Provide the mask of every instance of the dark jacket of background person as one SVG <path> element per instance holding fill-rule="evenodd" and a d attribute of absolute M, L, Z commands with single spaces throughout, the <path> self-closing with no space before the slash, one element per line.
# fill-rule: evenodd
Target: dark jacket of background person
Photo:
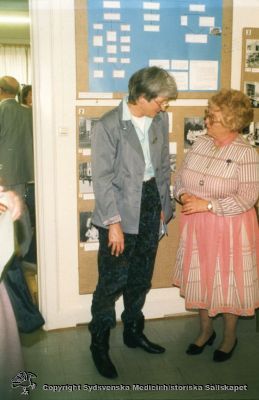
<path fill-rule="evenodd" d="M 14 99 L 7 99 L 0 102 L 0 171 L 2 180 L 2 184 L 10 186 L 28 182 L 34 179 L 33 146 L 32 121 L 32 114 L 31 109 L 23 107 Z"/>

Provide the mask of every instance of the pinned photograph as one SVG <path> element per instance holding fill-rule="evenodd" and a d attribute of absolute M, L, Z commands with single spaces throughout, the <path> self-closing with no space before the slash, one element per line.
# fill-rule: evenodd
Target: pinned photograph
<path fill-rule="evenodd" d="M 215 36 L 221 36 L 222 34 L 222 28 L 220 27 L 211 27 L 210 30 L 209 34 Z"/>
<path fill-rule="evenodd" d="M 254 67 L 255 69 L 259 69 L 259 40 L 257 39 L 250 39 L 246 40 L 246 60 L 245 67 L 253 70 L 250 72 L 256 72 L 258 71 L 253 71 Z"/>
<path fill-rule="evenodd" d="M 80 149 L 84 149 L 83 153 L 86 155 L 90 155 L 91 153 L 91 142 L 92 130 L 94 125 L 98 120 L 98 118 L 88 118 L 84 116 L 80 116 L 79 119 L 79 147 Z"/>
<path fill-rule="evenodd" d="M 176 165 L 177 147 L 177 143 L 175 142 L 170 142 L 169 145 L 169 151 L 170 165 L 171 171 L 173 174 L 176 170 Z"/>
<path fill-rule="evenodd" d="M 84 199 L 91 200 L 89 199 L 94 199 L 93 187 L 92 178 L 92 164 L 89 160 L 88 162 L 80 163 L 79 166 L 79 195 L 81 195 Z"/>
<path fill-rule="evenodd" d="M 91 251 L 98 250 L 99 246 L 98 233 L 98 229 L 93 225 L 92 224 L 92 214 L 91 210 L 86 212 L 80 212 L 80 245 L 82 248 L 83 246 L 85 251 Z"/>
<path fill-rule="evenodd" d="M 198 117 L 188 117 L 184 118 L 184 151 L 188 151 L 188 150 L 193 144 L 197 139 L 200 136 L 206 134 L 206 130 L 204 122 L 204 117 L 202 116 L 203 117 L 196 116 Z"/>
<path fill-rule="evenodd" d="M 250 144 L 251 145 L 255 147 L 259 146 L 259 122 L 254 122 L 254 121 L 245 129 L 244 129 L 242 133 L 243 135 Z"/>
<path fill-rule="evenodd" d="M 259 106 L 259 82 L 251 82 L 247 81 L 245 82 L 244 83 L 244 91 L 246 95 L 250 98 L 251 104 L 253 108 L 258 108 Z"/>
<path fill-rule="evenodd" d="M 176 201 L 173 194 L 173 189 L 174 189 L 173 185 L 170 185 L 170 198 L 173 211 L 173 215 L 172 216 L 173 219 L 176 218 Z"/>

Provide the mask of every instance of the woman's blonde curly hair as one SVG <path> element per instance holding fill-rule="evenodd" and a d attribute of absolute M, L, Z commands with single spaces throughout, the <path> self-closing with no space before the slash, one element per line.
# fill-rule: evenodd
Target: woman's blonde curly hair
<path fill-rule="evenodd" d="M 208 102 L 208 106 L 212 109 L 216 108 L 221 110 L 222 116 L 222 123 L 225 127 L 230 129 L 232 131 L 241 132 L 252 122 L 254 113 L 251 105 L 250 100 L 247 95 L 242 92 L 238 90 L 230 89 L 222 89 L 210 98 Z"/>

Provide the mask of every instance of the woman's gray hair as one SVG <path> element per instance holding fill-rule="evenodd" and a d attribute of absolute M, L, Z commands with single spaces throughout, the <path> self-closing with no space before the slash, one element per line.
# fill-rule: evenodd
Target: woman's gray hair
<path fill-rule="evenodd" d="M 161 68 L 156 66 L 151 67 L 147 67 L 139 70 L 134 73 L 129 80 L 128 87 L 128 99 L 129 103 L 135 104 L 137 99 L 141 96 L 144 96 L 147 101 L 150 101 L 155 98 L 159 96 L 169 99 L 176 99 L 177 95 L 177 88 L 176 83 L 174 77 L 170 73 L 165 70 Z"/>

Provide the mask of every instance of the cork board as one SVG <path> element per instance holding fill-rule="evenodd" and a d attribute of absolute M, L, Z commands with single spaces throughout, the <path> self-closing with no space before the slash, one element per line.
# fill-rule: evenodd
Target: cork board
<path fill-rule="evenodd" d="M 79 265 L 79 290 L 80 294 L 92 293 L 96 286 L 98 274 L 97 267 L 97 260 L 98 242 L 95 238 L 95 232 L 90 232 L 88 221 L 91 217 L 91 213 L 94 207 L 94 199 L 91 189 L 91 185 L 87 184 L 87 180 L 91 175 L 91 150 L 90 146 L 91 126 L 90 122 L 94 122 L 103 114 L 114 107 L 105 106 L 77 106 L 77 137 L 78 153 L 77 157 L 78 185 L 78 243 Z M 185 107 L 172 106 L 168 109 L 170 130 L 169 137 L 171 168 L 171 182 L 173 186 L 175 170 L 178 169 L 186 153 L 197 135 L 202 134 L 203 124 L 204 107 L 199 106 Z M 160 240 L 156 261 L 152 283 L 152 288 L 160 288 L 171 287 L 172 283 L 172 278 L 179 238 L 179 216 L 180 208 L 178 204 L 172 199 L 174 209 L 174 218 L 168 223 L 168 236 L 165 236 Z M 84 178 L 85 184 L 81 185 Z M 85 167 L 82 171 L 82 163 Z"/>
<path fill-rule="evenodd" d="M 255 86 L 255 93 L 250 93 L 252 90 L 252 88 L 245 88 L 245 82 L 259 82 L 259 28 L 246 27 L 248 28 L 243 28 L 242 37 L 242 54 L 241 77 L 241 85 L 240 89 L 244 91 L 253 99 L 253 94 L 255 95 L 259 93 L 259 89 Z"/>
<path fill-rule="evenodd" d="M 219 71 L 217 81 L 218 88 L 211 86 L 210 90 L 202 89 L 197 90 L 190 88 L 191 73 L 187 74 L 183 81 L 186 80 L 186 88 L 179 92 L 179 98 L 209 98 L 214 92 L 222 87 L 228 88 L 230 85 L 231 63 L 232 29 L 232 17 L 233 9 L 232 0 L 222 0 L 222 22 L 222 26 L 218 27 L 210 28 L 214 34 L 206 33 L 208 42 L 213 35 L 213 40 L 221 39 L 221 49 L 217 58 Z M 90 90 L 89 76 L 90 62 L 88 44 L 89 40 L 88 17 L 89 11 L 87 8 L 88 0 L 75 0 L 75 26 L 76 48 L 76 77 L 77 97 L 78 99 L 102 97 L 103 95 L 107 95 L 113 98 L 121 98 L 124 91 L 109 90 L 109 93 L 98 93 L 94 90 Z M 203 66 L 205 69 L 199 75 L 196 70 L 197 77 L 193 81 L 197 81 L 200 77 L 210 73 L 206 66 L 207 62 L 206 56 L 204 54 Z M 196 27 L 195 34 L 198 33 L 197 37 L 205 31 L 209 27 Z M 213 53 L 213 43 L 208 46 L 208 52 Z M 160 43 L 168 43 L 168 36 L 167 36 Z M 186 60 L 188 65 L 184 68 L 188 70 L 190 67 L 188 63 L 191 62 Z M 146 66 L 147 64 L 140 65 L 135 70 Z M 184 75 L 184 71 L 174 72 L 179 73 Z M 158 49 L 159 45 L 154 53 L 154 58 Z M 208 17 L 208 24 L 210 23 L 209 19 L 213 17 Z M 217 0 L 219 5 L 221 0 Z M 170 54 L 171 59 L 174 56 Z M 169 70 L 172 68 L 170 64 Z M 201 78 L 205 80 L 206 78 Z"/>
<path fill-rule="evenodd" d="M 75 0 L 76 72 L 76 89 L 77 105 L 76 109 L 77 127 L 77 136 L 78 210 L 78 243 L 79 265 L 79 294 L 92 293 L 95 288 L 98 274 L 97 265 L 98 240 L 96 240 L 96 232 L 89 229 L 89 223 L 94 206 L 94 197 L 91 191 L 91 153 L 90 144 L 91 126 L 102 114 L 114 107 L 113 100 L 122 98 L 123 92 L 113 91 L 106 93 L 89 92 L 89 84 L 88 29 L 87 25 L 88 17 L 87 0 Z M 175 168 L 179 168 L 184 156 L 196 134 L 200 134 L 203 119 L 204 107 L 193 106 L 185 107 L 172 106 L 168 110 L 170 118 L 170 154 L 172 175 L 171 182 L 173 186 Z M 179 237 L 178 223 L 180 208 L 172 199 L 173 206 L 175 206 L 174 219 L 169 222 L 168 229 L 169 235 L 160 241 L 158 251 L 152 284 L 153 288 L 171 287 L 171 283 Z M 222 27 L 220 34 L 222 39 L 220 63 L 220 72 L 219 87 L 230 87 L 232 31 L 232 0 L 222 0 Z M 211 96 L 212 92 L 203 91 L 179 92 L 179 98 L 207 98 Z M 87 100 L 91 99 L 93 104 L 89 105 Z"/>
<path fill-rule="evenodd" d="M 79 294 L 92 293 L 96 285 L 98 273 L 97 270 L 97 258 L 98 242 L 94 235 L 96 232 L 92 232 L 91 221 L 91 214 L 94 208 L 94 197 L 91 185 L 91 132 L 94 122 L 103 114 L 113 107 L 92 107 L 78 106 L 76 110 L 77 138 L 77 173 L 78 213 L 78 242 Z"/>
<path fill-rule="evenodd" d="M 240 90 L 247 94 L 250 99 L 252 105 L 254 110 L 254 121 L 247 130 L 247 138 L 249 141 L 257 150 L 259 153 L 259 28 L 243 28 L 242 37 L 242 54 L 241 75 Z"/>
<path fill-rule="evenodd" d="M 251 144 L 256 147 L 258 154 L 259 152 L 259 28 L 248 27 L 243 29 L 242 36 L 242 56 L 241 75 L 240 90 L 247 94 L 249 96 L 252 105 L 254 109 L 254 121 L 250 125 L 247 131 L 247 137 Z M 259 219 L 259 199 L 256 206 L 258 217 Z"/>

